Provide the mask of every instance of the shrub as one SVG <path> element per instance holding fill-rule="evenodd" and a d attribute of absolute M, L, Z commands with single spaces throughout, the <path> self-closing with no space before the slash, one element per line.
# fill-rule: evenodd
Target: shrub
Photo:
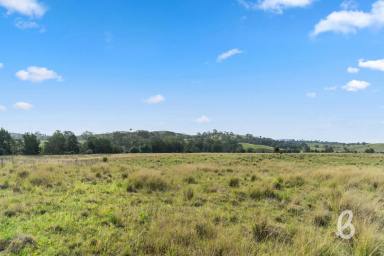
<path fill-rule="evenodd" d="M 7 249 L 7 251 L 12 252 L 10 253 L 18 254 L 27 246 L 36 246 L 36 242 L 34 238 L 30 236 L 26 235 L 19 235 L 11 241 Z"/>
<path fill-rule="evenodd" d="M 22 171 L 18 173 L 18 176 L 23 179 L 28 177 L 30 173 L 27 171 Z"/>
<path fill-rule="evenodd" d="M 51 183 L 48 177 L 47 177 L 41 176 L 43 177 L 35 177 L 31 178 L 30 183 L 35 186 L 40 186 L 51 187 Z"/>
<path fill-rule="evenodd" d="M 329 212 L 322 212 L 324 213 L 319 213 L 315 214 L 314 219 L 313 217 L 313 222 L 316 226 L 321 227 L 327 227 L 331 221 L 331 214 L 330 216 Z"/>
<path fill-rule="evenodd" d="M 289 177 L 285 182 L 285 185 L 288 187 L 300 187 L 304 185 L 305 183 L 305 181 L 303 177 L 299 176 Z"/>
<path fill-rule="evenodd" d="M 103 157 L 102 160 L 104 162 L 108 162 L 108 158 L 107 157 Z"/>
<path fill-rule="evenodd" d="M 254 224 L 252 230 L 253 237 L 256 242 L 276 241 L 285 242 L 283 241 L 288 241 L 292 239 L 292 235 L 286 231 L 281 227 L 274 225 L 270 224 L 267 220 L 261 220 Z"/>
<path fill-rule="evenodd" d="M 212 225 L 207 223 L 200 223 L 195 225 L 195 230 L 197 234 L 200 239 L 213 239 L 217 236 L 217 232 L 216 231 Z"/>
<path fill-rule="evenodd" d="M 189 200 L 193 199 L 194 195 L 194 191 L 190 188 L 188 188 L 188 189 L 184 191 L 184 199 L 188 201 L 191 201 Z"/>
<path fill-rule="evenodd" d="M 190 176 L 186 178 L 185 177 L 184 181 L 189 184 L 197 184 L 197 183 L 194 177 Z"/>
<path fill-rule="evenodd" d="M 136 193 L 137 191 L 137 189 L 133 186 L 135 185 L 129 184 L 127 187 L 127 192 L 132 193 Z"/>
<path fill-rule="evenodd" d="M 283 179 L 280 177 L 278 178 L 274 181 L 272 185 L 274 189 L 281 190 L 283 187 Z"/>
<path fill-rule="evenodd" d="M 265 188 L 263 189 L 257 189 L 253 190 L 250 194 L 250 197 L 255 200 L 272 199 L 281 200 L 281 196 L 277 193 L 269 188 Z"/>
<path fill-rule="evenodd" d="M 148 173 L 142 173 L 132 177 L 130 187 L 131 185 L 133 189 L 139 190 L 141 189 L 145 189 L 149 192 L 153 192 L 158 191 L 162 192 L 167 190 L 169 189 L 169 185 L 168 184 L 163 178 L 156 174 Z"/>
<path fill-rule="evenodd" d="M 232 187 L 238 187 L 240 186 L 240 182 L 239 178 L 231 178 L 229 182 L 229 186 Z"/>

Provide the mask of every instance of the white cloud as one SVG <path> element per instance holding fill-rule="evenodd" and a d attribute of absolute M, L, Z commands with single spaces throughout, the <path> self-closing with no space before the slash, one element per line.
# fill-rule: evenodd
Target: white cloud
<path fill-rule="evenodd" d="M 306 96 L 309 98 L 316 98 L 317 97 L 317 93 L 315 92 L 310 92 L 306 93 Z"/>
<path fill-rule="evenodd" d="M 0 69 L 4 68 L 4 64 L 2 63 L 0 63 Z"/>
<path fill-rule="evenodd" d="M 345 10 L 354 10 L 358 8 L 358 3 L 354 0 L 345 0 L 341 3 L 340 7 Z"/>
<path fill-rule="evenodd" d="M 345 10 L 333 12 L 324 19 L 319 22 L 312 33 L 313 37 L 314 36 L 327 32 L 332 32 L 345 34 L 352 33 L 356 33 L 360 29 L 375 27 L 379 28 L 384 26 L 384 0 L 378 0 L 373 4 L 370 12 L 357 11 L 353 10 Z"/>
<path fill-rule="evenodd" d="M 145 103 L 153 105 L 154 104 L 159 104 L 165 101 L 165 97 L 159 94 L 159 95 L 152 96 L 145 100 Z"/>
<path fill-rule="evenodd" d="M 221 54 L 217 57 L 217 62 L 222 62 L 232 57 L 243 53 L 240 49 L 234 48 L 236 49 L 232 49 L 225 52 Z"/>
<path fill-rule="evenodd" d="M 14 106 L 16 109 L 23 110 L 29 110 L 33 108 L 33 105 L 29 103 L 25 102 L 19 102 L 14 105 Z"/>
<path fill-rule="evenodd" d="M 359 60 L 359 67 L 362 68 L 366 68 L 374 70 L 384 71 L 384 59 L 380 59 L 378 60 L 366 60 L 368 61 L 363 60 Z"/>
<path fill-rule="evenodd" d="M 355 74 L 359 72 L 360 71 L 359 68 L 353 67 L 348 67 L 347 70 L 347 72 L 351 74 Z"/>
<path fill-rule="evenodd" d="M 349 92 L 356 92 L 358 91 L 367 89 L 370 85 L 370 83 L 365 81 L 355 80 L 353 80 L 349 82 L 344 86 L 342 87 L 343 89 Z"/>
<path fill-rule="evenodd" d="M 51 80 L 61 81 L 63 80 L 62 76 L 61 76 L 54 71 L 46 68 L 44 67 L 40 67 L 33 66 L 29 67 L 25 70 L 18 71 L 16 74 L 16 77 L 23 81 L 29 81 L 35 83 Z"/>
<path fill-rule="evenodd" d="M 5 112 L 7 109 L 5 106 L 1 105 L 0 106 L 0 112 Z"/>
<path fill-rule="evenodd" d="M 205 124 L 210 123 L 211 120 L 206 116 L 204 115 L 196 119 L 196 122 L 201 124 Z"/>
<path fill-rule="evenodd" d="M 315 1 L 313 0 L 259 0 L 258 2 L 254 2 L 247 0 L 238 0 L 239 3 L 244 7 L 248 9 L 259 9 L 268 11 L 272 11 L 278 13 L 282 13 L 284 9 L 292 8 L 305 7 L 313 3 Z"/>
<path fill-rule="evenodd" d="M 335 91 L 339 88 L 336 86 L 328 86 L 330 87 L 325 87 L 324 90 L 329 91 Z"/>
<path fill-rule="evenodd" d="M 40 27 L 40 26 L 37 22 L 30 20 L 17 19 L 15 22 L 15 26 L 20 29 L 24 30 L 29 29 L 39 29 Z"/>
<path fill-rule="evenodd" d="M 0 0 L 0 6 L 4 7 L 7 11 L 8 14 L 17 13 L 27 16 L 34 17 L 40 17 L 44 15 L 46 11 L 46 7 L 37 0 Z"/>

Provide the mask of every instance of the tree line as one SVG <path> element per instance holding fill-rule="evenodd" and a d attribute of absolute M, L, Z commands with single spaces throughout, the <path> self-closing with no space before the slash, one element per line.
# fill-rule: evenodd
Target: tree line
<path fill-rule="evenodd" d="M 189 135 L 165 131 L 161 132 L 138 131 L 130 132 L 117 132 L 102 134 L 94 134 L 86 132 L 79 136 L 70 131 L 56 131 L 50 136 L 45 136 L 39 133 L 11 134 L 4 129 L 0 129 L 0 155 L 47 155 L 80 154 L 147 153 L 188 153 L 211 152 L 243 153 L 247 151 L 242 147 L 242 143 L 246 143 L 269 146 L 277 153 L 283 152 L 288 153 L 311 152 L 310 147 L 304 141 L 288 140 L 274 140 L 269 138 L 257 137 L 249 134 L 245 135 L 237 135 L 233 133 L 214 131 L 210 132 L 200 133 L 196 135 Z M 333 149 L 326 147 L 327 152 L 333 152 Z M 253 152 L 251 148 L 246 152 Z"/>

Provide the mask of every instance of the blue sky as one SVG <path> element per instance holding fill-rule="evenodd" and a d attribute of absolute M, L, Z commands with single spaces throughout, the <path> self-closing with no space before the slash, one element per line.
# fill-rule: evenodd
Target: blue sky
<path fill-rule="evenodd" d="M 57 129 L 74 131 L 79 134 L 85 131 L 102 132 L 133 129 L 168 130 L 193 134 L 197 132 L 215 129 L 277 138 L 314 139 L 349 142 L 384 142 L 384 83 L 384 0 L 342 0 L 338 1 L 314 0 L 209 0 L 112 0 L 85 1 L 71 0 L 0 0 L 0 29 L 1 33 L 0 56 L 0 126 L 14 132 L 39 131 L 50 134 Z"/>

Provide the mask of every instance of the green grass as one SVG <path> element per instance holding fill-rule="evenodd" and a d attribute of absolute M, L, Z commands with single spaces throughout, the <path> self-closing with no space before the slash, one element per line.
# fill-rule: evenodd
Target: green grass
<path fill-rule="evenodd" d="M 245 151 L 249 151 L 250 150 L 254 153 L 270 153 L 274 152 L 274 148 L 272 147 L 261 145 L 252 144 L 246 143 L 241 143 L 242 146 Z"/>
<path fill-rule="evenodd" d="M 382 197 L 384 193 L 384 157 L 374 154 L 291 154 L 183 154 L 145 155 L 108 155 L 108 162 L 103 162 L 103 156 L 48 157 L 35 158 L 21 157 L 8 160 L 0 170 L 0 250 L 5 255 L 302 255 L 384 255 L 384 207 Z M 335 236 L 337 219 L 341 212 L 346 209 L 353 210 L 357 235 L 350 241 L 343 241 Z"/>
<path fill-rule="evenodd" d="M 352 152 L 364 153 L 366 150 L 371 148 L 375 150 L 376 153 L 384 153 L 384 145 L 383 143 L 373 144 L 344 144 L 346 145 L 340 144 L 332 144 L 332 143 L 328 145 L 333 148 L 335 152 L 339 152 L 344 153 L 346 149 Z M 324 150 L 325 146 L 324 144 L 318 143 L 309 143 L 311 150 L 316 150 L 320 151 Z"/>

